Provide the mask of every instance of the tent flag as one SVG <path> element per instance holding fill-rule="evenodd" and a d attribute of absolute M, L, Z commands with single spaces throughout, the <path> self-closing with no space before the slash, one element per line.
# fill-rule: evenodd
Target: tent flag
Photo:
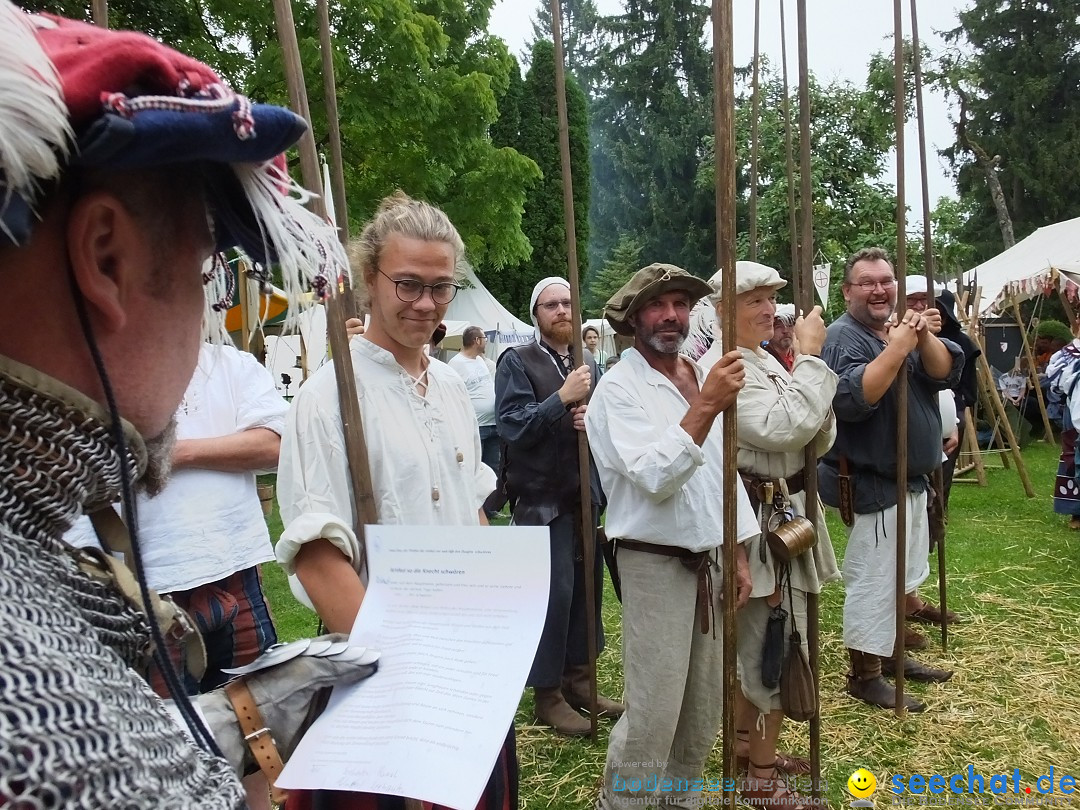
<path fill-rule="evenodd" d="M 827 310 L 828 302 L 828 298 L 831 276 L 831 265 L 827 263 L 813 266 L 813 278 L 814 284 L 818 297 L 821 302 L 823 311 Z"/>

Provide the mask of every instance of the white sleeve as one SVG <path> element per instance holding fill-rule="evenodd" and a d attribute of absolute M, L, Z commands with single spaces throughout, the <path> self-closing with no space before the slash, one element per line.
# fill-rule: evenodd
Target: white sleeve
<path fill-rule="evenodd" d="M 236 418 L 238 431 L 256 428 L 266 428 L 282 436 L 285 427 L 286 415 L 289 409 L 289 404 L 277 390 L 271 372 L 263 366 L 251 355 L 245 352 L 239 352 L 231 378 L 233 382 L 235 400 L 238 404 Z"/>
<path fill-rule="evenodd" d="M 353 529 L 353 510 L 340 417 L 337 408 L 322 408 L 315 395 L 318 391 L 302 388 L 288 415 L 282 439 L 277 485 L 278 499 L 284 530 L 275 548 L 277 560 L 289 575 L 295 575 L 294 560 L 302 545 L 317 539 L 327 539 L 340 550 L 355 567 L 359 564 L 360 547 Z M 293 580 L 290 585 L 299 599 L 302 588 Z"/>

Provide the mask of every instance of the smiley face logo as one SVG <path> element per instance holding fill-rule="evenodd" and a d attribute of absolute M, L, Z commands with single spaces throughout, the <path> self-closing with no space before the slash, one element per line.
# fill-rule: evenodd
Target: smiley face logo
<path fill-rule="evenodd" d="M 876 778 L 871 772 L 864 768 L 860 768 L 852 773 L 848 780 L 847 784 L 848 790 L 852 796 L 858 799 L 864 799 L 873 794 L 877 786 Z"/>

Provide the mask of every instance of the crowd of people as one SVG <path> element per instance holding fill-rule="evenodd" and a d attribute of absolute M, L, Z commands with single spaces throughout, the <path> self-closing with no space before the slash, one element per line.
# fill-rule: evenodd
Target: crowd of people
<path fill-rule="evenodd" d="M 20 746 L 0 745 L 0 805 L 268 807 L 268 784 L 310 721 L 320 690 L 373 675 L 374 658 L 299 657 L 231 681 L 225 670 L 250 662 L 276 641 L 258 567 L 276 557 L 297 598 L 313 608 L 335 642 L 351 631 L 371 576 L 357 521 L 335 370 L 317 370 L 287 407 L 262 367 L 235 349 L 202 343 L 208 257 L 234 247 L 325 295 L 347 263 L 369 302 L 371 320 L 349 342 L 379 523 L 483 527 L 508 504 L 514 524 L 549 527 L 550 589 L 544 627 L 528 679 L 537 720 L 562 736 L 589 734 L 591 710 L 613 721 L 597 808 L 699 807 L 705 766 L 722 728 L 724 598 L 737 607 L 736 743 L 742 800 L 758 808 L 808 806 L 789 781 L 811 770 L 807 757 L 777 750 L 784 718 L 805 719 L 792 701 L 790 672 L 808 659 L 807 600 L 843 578 L 848 693 L 874 707 L 895 708 L 894 655 L 927 644 L 917 633 L 895 636 L 897 504 L 906 505 L 907 618 L 919 622 L 958 621 L 917 594 L 928 576 L 934 508 L 929 479 L 959 445 L 957 415 L 972 401 L 973 347 L 958 330 L 951 298 L 911 284 L 903 316 L 898 318 L 895 268 L 882 248 L 859 249 L 846 262 L 842 288 L 847 311 L 826 329 L 819 307 L 800 316 L 776 297 L 786 283 L 774 267 L 741 261 L 706 280 L 662 262 L 641 268 L 605 303 L 605 319 L 630 348 L 605 356 L 595 327 L 573 332 L 570 283 L 557 275 L 538 282 L 529 301 L 535 339 L 490 361 L 480 325 L 464 331 L 461 352 L 445 364 L 428 352 L 463 275 L 465 244 L 444 211 L 399 192 L 386 198 L 344 255 L 331 228 L 304 211 L 279 168 L 279 153 L 299 138 L 306 124 L 290 112 L 237 97 L 207 67 L 143 36 L 23 12 L 0 0 L 0 23 L 19 58 L 19 103 L 34 115 L 0 117 L 0 222 L 0 268 L 30 316 L 0 328 L 0 420 L 6 435 L 0 472 L 0 730 Z M 1047 383 L 1067 404 L 1055 507 L 1080 528 L 1076 427 L 1080 422 L 1080 339 L 1047 358 Z M 622 603 L 623 696 L 592 699 L 588 635 L 603 649 L 602 602 L 605 560 Z M 510 810 L 520 803 L 515 731 L 511 725 L 477 808 Z M 288 809 L 399 807 L 397 798 L 357 793 L 292 791 Z M 850 533 L 843 562 L 837 561 L 821 509 L 806 496 L 807 447 L 816 464 L 822 502 L 838 510 Z M 283 532 L 272 548 L 255 491 L 255 472 L 276 468 Z M 724 500 L 723 412 L 737 403 L 738 476 L 734 503 Z M 721 525 L 735 512 L 735 593 L 723 594 Z M 904 678 L 943 683 L 953 673 L 903 656 Z M 907 415 L 907 489 L 897 488 L 896 420 Z M 725 353 L 713 336 L 723 317 L 733 317 L 737 348 Z M 586 504 L 577 462 L 582 434 L 591 452 Z M 605 525 L 586 567 L 584 521 Z M 193 735 L 180 732 L 158 695 L 175 700 Z M 724 272 L 734 274 L 734 301 L 723 300 Z M 0 82 L 0 109 L 14 91 Z M 909 711 L 927 707 L 905 694 Z"/>

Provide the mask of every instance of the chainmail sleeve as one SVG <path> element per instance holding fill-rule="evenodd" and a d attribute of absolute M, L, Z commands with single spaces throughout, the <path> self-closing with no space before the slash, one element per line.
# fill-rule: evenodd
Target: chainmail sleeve
<path fill-rule="evenodd" d="M 26 379 L 12 379 L 0 366 L 0 806 L 29 810 L 41 808 L 119 809 L 152 808 L 243 808 L 243 791 L 229 764 L 198 749 L 175 723 L 161 702 L 133 668 L 147 652 L 148 630 L 145 617 L 126 602 L 120 593 L 83 575 L 59 538 L 88 502 L 107 503 L 117 489 L 119 461 L 102 423 L 26 384 Z"/>

